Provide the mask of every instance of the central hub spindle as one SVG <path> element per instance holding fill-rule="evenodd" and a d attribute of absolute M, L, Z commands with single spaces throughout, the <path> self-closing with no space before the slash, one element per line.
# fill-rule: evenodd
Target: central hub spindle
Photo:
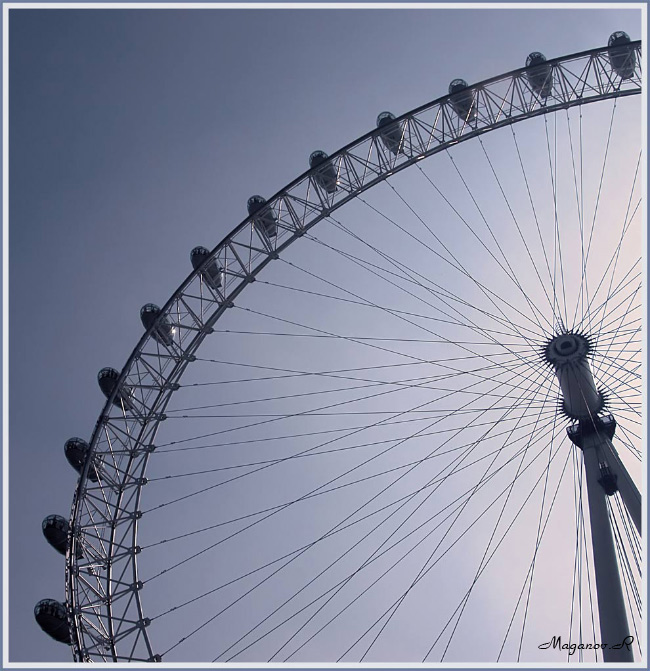
<path fill-rule="evenodd" d="M 563 407 L 567 416 L 578 421 L 595 417 L 603 410 L 604 400 L 601 392 L 597 389 L 589 366 L 588 357 L 591 349 L 589 341 L 584 335 L 573 333 L 564 333 L 549 340 L 544 350 L 544 355 L 547 362 L 553 366 L 560 385 L 563 397 Z"/>

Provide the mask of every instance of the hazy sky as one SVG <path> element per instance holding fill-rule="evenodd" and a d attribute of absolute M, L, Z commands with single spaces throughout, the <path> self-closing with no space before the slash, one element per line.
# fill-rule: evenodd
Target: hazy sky
<path fill-rule="evenodd" d="M 551 58 L 604 45 L 613 30 L 626 30 L 634 40 L 642 37 L 639 10 L 594 8 L 579 10 L 538 9 L 406 10 L 222 10 L 48 10 L 14 9 L 10 11 L 9 81 L 10 155 L 10 550 L 10 661 L 69 662 L 69 650 L 41 633 L 33 618 L 33 605 L 42 598 L 64 599 L 64 560 L 43 540 L 40 521 L 51 512 L 68 516 L 77 477 L 62 454 L 65 440 L 76 435 L 89 439 L 104 400 L 94 379 L 102 366 L 120 369 L 143 332 L 138 311 L 146 301 L 163 305 L 190 270 L 189 249 L 200 244 L 211 248 L 246 216 L 246 199 L 255 192 L 269 197 L 307 168 L 309 152 L 319 148 L 331 153 L 374 127 L 377 114 L 386 109 L 398 115 L 446 93 L 449 82 L 459 76 L 472 83 L 522 66 L 531 50 Z"/>

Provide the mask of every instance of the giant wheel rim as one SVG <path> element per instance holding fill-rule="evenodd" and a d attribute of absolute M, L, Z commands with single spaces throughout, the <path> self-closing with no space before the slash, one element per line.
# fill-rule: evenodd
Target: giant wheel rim
<path fill-rule="evenodd" d="M 266 206 L 276 212 L 278 231 L 273 240 L 264 234 L 254 215 L 246 218 L 214 248 L 203 264 L 188 276 L 163 307 L 158 322 L 145 333 L 131 354 L 98 420 L 90 444 L 90 453 L 78 482 L 71 514 L 71 540 L 66 558 L 66 587 L 75 661 L 98 659 L 154 661 L 157 654 L 149 639 L 148 622 L 141 603 L 138 570 L 138 524 L 141 496 L 148 460 L 166 408 L 184 372 L 203 341 L 237 297 L 271 261 L 325 217 L 386 178 L 448 148 L 498 128 L 574 106 L 641 93 L 640 42 L 630 43 L 639 65 L 633 78 L 621 79 L 611 69 L 606 47 L 548 61 L 553 71 L 554 86 L 551 95 L 541 99 L 529 85 L 526 67 L 470 86 L 476 118 L 465 122 L 454 113 L 450 94 L 396 118 L 402 133 L 397 153 L 390 152 L 375 129 L 328 157 L 336 171 L 338 188 L 331 194 L 317 183 L 318 166 L 306 172 L 269 199 Z M 162 344 L 152 336 L 165 318 L 178 331 L 172 343 Z M 223 272 L 223 285 L 215 289 L 205 282 L 205 270 L 215 261 Z M 88 480 L 90 463 L 98 457 L 102 464 L 102 477 L 97 485 Z M 84 559 L 77 559 L 77 545 L 86 538 Z M 128 655 L 118 651 L 118 646 L 131 651 Z M 123 401 L 131 397 L 130 407 Z"/>

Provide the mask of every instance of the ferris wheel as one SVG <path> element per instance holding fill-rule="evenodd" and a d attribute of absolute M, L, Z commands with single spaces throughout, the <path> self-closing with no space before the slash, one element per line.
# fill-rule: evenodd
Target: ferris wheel
<path fill-rule="evenodd" d="M 308 170 L 268 200 L 256 194 L 247 201 L 248 217 L 212 249 L 196 245 L 189 254 L 192 271 L 162 307 L 149 302 L 140 310 L 144 333 L 122 369 L 102 368 L 97 381 L 107 399 L 91 437 L 67 440 L 64 454 L 79 476 L 69 518 L 51 514 L 42 522 L 46 539 L 66 557 L 65 602 L 45 598 L 35 606 L 35 619 L 48 634 L 70 646 L 76 662 L 316 662 L 631 661 L 642 657 L 642 565 L 640 476 L 642 431 L 642 192 L 640 120 L 641 44 L 617 31 L 605 47 L 550 60 L 531 52 L 524 67 L 473 85 L 454 78 L 446 95 L 401 116 L 382 111 L 373 130 L 334 153 L 312 152 Z"/>

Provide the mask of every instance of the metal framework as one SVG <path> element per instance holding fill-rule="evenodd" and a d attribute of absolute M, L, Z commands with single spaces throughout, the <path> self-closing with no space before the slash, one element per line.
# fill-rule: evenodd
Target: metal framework
<path fill-rule="evenodd" d="M 322 164 L 298 177 L 232 231 L 171 296 L 151 328 L 142 337 L 126 363 L 97 422 L 90 443 L 90 452 L 80 476 L 72 505 L 66 567 L 66 598 L 75 661 L 161 661 L 150 639 L 140 596 L 143 585 L 138 576 L 138 524 L 148 459 L 155 450 L 156 433 L 165 416 L 166 405 L 204 338 L 212 332 L 214 325 L 261 270 L 313 226 L 353 198 L 398 171 L 454 145 L 500 127 L 565 108 L 641 92 L 641 43 L 631 42 L 628 49 L 636 56 L 637 69 L 631 78 L 623 79 L 613 70 L 606 47 L 548 61 L 553 87 L 546 86 L 544 96 L 533 89 L 525 67 L 469 87 L 464 94 L 474 108 L 464 121 L 453 106 L 453 96 L 445 96 L 397 118 L 392 130 L 399 129 L 399 144 L 391 146 L 382 139 L 382 129 L 373 130 L 326 159 L 336 172 L 336 188 L 323 188 Z M 270 214 L 275 220 L 276 234 L 271 237 L 263 219 Z M 210 281 L 208 270 L 218 264 L 221 282 Z M 160 337 L 159 326 L 172 327 L 171 338 Z M 97 475 L 95 483 L 88 476 L 92 467 Z"/>

